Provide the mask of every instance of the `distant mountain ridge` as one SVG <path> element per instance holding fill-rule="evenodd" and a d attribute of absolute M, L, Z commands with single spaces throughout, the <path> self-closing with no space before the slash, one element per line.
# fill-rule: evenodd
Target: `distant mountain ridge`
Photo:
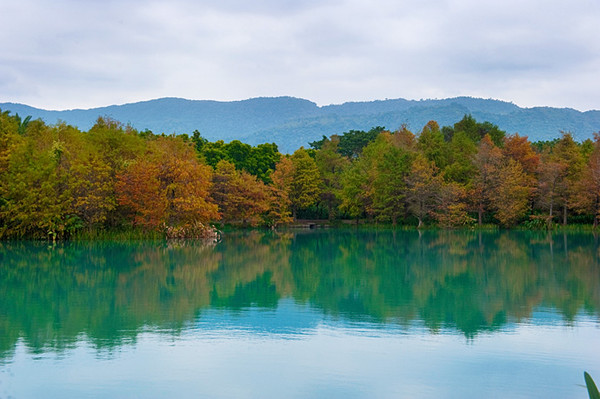
<path fill-rule="evenodd" d="M 308 100 L 291 97 L 262 97 L 245 100 L 225 102 L 202 100 L 189 100 L 178 98 L 167 98 L 82 110 L 49 111 L 14 103 L 0 103 L 0 110 L 41 119 L 50 125 L 62 121 L 75 126 L 82 130 L 88 130 L 99 116 L 109 116 L 124 123 L 128 123 L 138 130 L 148 129 L 156 133 L 189 133 L 199 130 L 204 137 L 212 141 L 221 139 L 227 141 L 237 139 L 253 145 L 266 142 L 276 142 L 282 152 L 290 152 L 322 137 L 345 132 L 349 130 L 367 130 L 375 126 L 383 126 L 393 131 L 405 123 L 416 134 L 429 120 L 436 120 L 441 126 L 454 124 L 466 114 L 471 114 L 476 120 L 492 122 L 508 133 L 518 133 L 529 137 L 531 141 L 550 140 L 559 137 L 559 131 L 570 131 L 578 141 L 589 138 L 600 129 L 600 110 L 582 112 L 573 109 L 544 107 L 522 108 L 512 103 L 499 100 L 463 97 L 434 100 L 418 100 L 394 99 L 363 102 L 349 102 L 337 105 L 320 106 Z"/>

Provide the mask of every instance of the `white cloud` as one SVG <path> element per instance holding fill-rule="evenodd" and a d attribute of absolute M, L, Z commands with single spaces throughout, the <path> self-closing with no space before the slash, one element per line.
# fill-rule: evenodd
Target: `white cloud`
<path fill-rule="evenodd" d="M 240 0 L 178 1 L 126 1 L 23 0 L 4 5 L 0 20 L 0 35 L 5 38 L 0 58 L 0 101 L 17 101 L 48 108 L 90 107 L 168 96 L 202 99 L 232 100 L 258 96 L 289 95 L 307 98 L 322 104 L 381 98 L 419 98 L 469 95 L 506 99 L 525 106 L 542 105 L 567 106 L 581 109 L 600 108 L 599 92 L 600 34 L 600 4 L 595 0 L 522 0 L 492 1 L 460 0 L 408 1 L 374 0 L 369 2 L 354 0 L 309 1 L 267 0 L 248 2 Z"/>

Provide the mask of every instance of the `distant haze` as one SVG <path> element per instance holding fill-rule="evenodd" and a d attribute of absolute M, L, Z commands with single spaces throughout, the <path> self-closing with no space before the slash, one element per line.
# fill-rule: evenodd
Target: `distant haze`
<path fill-rule="evenodd" d="M 321 105 L 354 101 L 404 97 L 412 99 L 470 96 L 508 100 L 525 107 L 540 106 L 568 107 L 580 110 L 600 109 L 600 0 L 425 0 L 299 0 L 158 0 L 150 2 L 137 0 L 76 1 L 72 0 L 21 0 L 1 2 L 0 35 L 3 39 L 0 55 L 0 102 L 19 102 L 46 109 L 89 108 L 170 96 L 198 99 L 237 100 L 254 97 L 290 95 L 310 99 Z"/>
<path fill-rule="evenodd" d="M 227 141 L 237 139 L 253 145 L 266 142 L 275 142 L 282 152 L 292 152 L 301 146 L 307 147 L 310 142 L 320 139 L 324 135 L 340 134 L 350 130 L 367 130 L 376 126 L 383 126 L 392 131 L 405 124 L 417 135 L 428 121 L 435 120 L 442 126 L 455 124 L 466 114 L 470 114 L 480 122 L 487 121 L 494 123 L 509 134 L 516 133 L 528 136 L 531 141 L 548 140 L 560 137 L 560 131 L 570 131 L 579 141 L 590 137 L 600 129 L 600 111 L 581 112 L 576 110 L 542 107 L 523 109 L 511 103 L 494 100 L 463 97 L 440 100 L 415 101 L 400 99 L 382 101 L 356 102 L 320 107 L 308 100 L 290 97 L 257 98 L 234 102 L 196 101 L 174 98 L 165 98 L 123 105 L 98 108 L 86 110 L 50 111 L 33 108 L 22 104 L 0 103 L 0 110 L 43 119 L 46 123 L 53 124 L 60 120 L 78 127 L 82 130 L 88 130 L 99 116 L 108 116 L 140 130 L 148 129 L 156 133 L 190 134 L 196 129 L 206 138 L 212 141 L 221 139 Z"/>

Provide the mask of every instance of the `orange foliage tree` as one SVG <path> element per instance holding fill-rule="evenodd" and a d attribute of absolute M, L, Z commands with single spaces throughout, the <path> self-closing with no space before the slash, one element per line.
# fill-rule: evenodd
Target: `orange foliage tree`
<path fill-rule="evenodd" d="M 148 143 L 148 150 L 146 154 L 129 165 L 117 176 L 116 188 L 118 203 L 133 214 L 133 224 L 157 231 L 162 226 L 192 226 L 197 223 L 205 224 L 218 218 L 217 205 L 209 201 L 209 191 L 211 183 L 211 168 L 199 163 L 191 146 L 174 137 L 159 137 Z"/>
<path fill-rule="evenodd" d="M 529 185 L 529 180 L 520 163 L 510 158 L 497 169 L 497 184 L 495 185 L 490 197 L 490 201 L 493 208 L 496 211 L 495 216 L 503 226 L 508 227 L 513 225 L 526 214 L 528 207 L 528 200 L 530 195 L 531 189 Z"/>
<path fill-rule="evenodd" d="M 269 192 L 265 184 L 260 180 L 244 171 L 237 171 L 234 164 L 226 160 L 222 160 L 217 163 L 215 171 L 213 175 L 213 184 L 211 190 L 211 195 L 215 203 L 218 205 L 222 221 L 229 222 L 247 224 L 255 226 L 261 223 L 263 214 L 269 210 Z"/>
<path fill-rule="evenodd" d="M 481 140 L 479 144 L 474 163 L 477 171 L 473 183 L 473 187 L 471 191 L 471 200 L 478 214 L 478 224 L 481 225 L 483 213 L 489 208 L 492 195 L 495 186 L 498 182 L 497 174 L 503 158 L 502 152 L 494 143 L 489 135 L 485 135 Z"/>
<path fill-rule="evenodd" d="M 419 154 L 413 162 L 410 172 L 406 179 L 407 189 L 406 199 L 409 211 L 418 218 L 418 227 L 422 226 L 424 218 L 432 214 L 438 203 L 440 193 L 443 182 L 442 178 L 438 173 L 438 169 L 433 162 L 428 160 L 424 155 Z"/>
<path fill-rule="evenodd" d="M 593 226 L 597 228 L 600 217 L 600 132 L 594 134 L 594 147 L 586 166 L 583 172 L 576 191 L 578 194 L 575 203 L 576 208 L 581 212 L 588 212 L 594 215 Z"/>

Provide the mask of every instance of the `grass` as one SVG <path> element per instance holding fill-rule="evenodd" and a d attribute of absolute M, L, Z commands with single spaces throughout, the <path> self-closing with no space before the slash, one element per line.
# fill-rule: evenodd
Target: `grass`
<path fill-rule="evenodd" d="M 69 240 L 74 241 L 102 240 L 111 241 L 145 240 L 154 240 L 165 239 L 165 234 L 162 232 L 152 231 L 140 229 L 118 229 L 116 230 L 95 230 L 79 231 L 70 237 Z"/>
<path fill-rule="evenodd" d="M 600 394 L 591 376 L 586 372 L 584 372 L 584 377 L 589 396 L 590 399 L 600 399 Z"/>

